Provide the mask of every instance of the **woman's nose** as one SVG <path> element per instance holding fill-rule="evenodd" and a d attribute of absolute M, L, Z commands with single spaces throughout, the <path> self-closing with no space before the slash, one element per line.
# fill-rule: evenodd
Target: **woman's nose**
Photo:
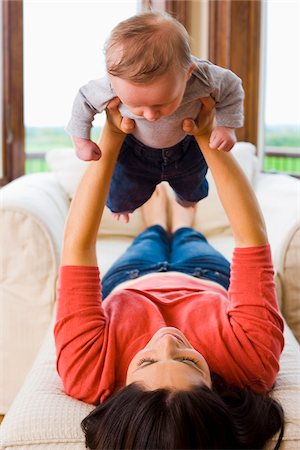
<path fill-rule="evenodd" d="M 175 336 L 169 335 L 165 335 L 159 340 L 158 345 L 158 350 L 162 358 L 169 358 L 173 356 L 178 350 L 181 346 L 181 344 Z"/>

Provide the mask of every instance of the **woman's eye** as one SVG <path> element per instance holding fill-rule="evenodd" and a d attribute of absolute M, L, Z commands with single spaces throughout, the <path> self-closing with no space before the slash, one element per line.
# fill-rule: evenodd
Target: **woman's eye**
<path fill-rule="evenodd" d="M 139 360 L 137 364 L 139 366 L 143 365 L 145 363 L 154 363 L 157 361 L 151 358 L 143 358 Z M 180 361 L 189 361 L 197 365 L 199 361 L 193 358 L 187 357 L 182 357 L 177 359 Z"/>
<path fill-rule="evenodd" d="M 183 357 L 182 360 L 190 361 L 197 365 L 198 361 L 195 359 L 188 357 Z"/>
<path fill-rule="evenodd" d="M 139 360 L 137 364 L 139 366 L 140 366 L 145 363 L 147 362 L 148 363 L 154 363 L 155 361 L 154 359 L 146 358 L 148 359 L 144 358 L 140 360 Z"/>

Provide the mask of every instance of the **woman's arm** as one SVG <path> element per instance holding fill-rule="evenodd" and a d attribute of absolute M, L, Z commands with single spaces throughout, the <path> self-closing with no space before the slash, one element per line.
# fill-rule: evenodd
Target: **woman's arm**
<path fill-rule="evenodd" d="M 212 113 L 213 101 L 209 98 L 201 99 L 203 105 L 197 123 L 189 119 L 184 120 L 183 128 L 187 133 L 194 135 L 214 178 L 219 196 L 230 223 L 237 247 L 244 247 L 264 245 L 268 243 L 266 229 L 263 217 L 255 195 L 244 173 L 234 158 L 230 153 L 226 153 L 216 150 L 212 150 L 209 146 L 209 138 L 212 128 Z"/>
<path fill-rule="evenodd" d="M 126 134 L 132 131 L 135 123 L 131 120 L 126 118 L 122 118 L 118 110 L 119 99 L 117 98 L 110 102 L 106 111 L 107 115 L 107 119 L 101 135 L 99 146 L 102 152 L 102 156 L 100 160 L 90 162 L 82 178 L 72 201 L 65 227 L 61 261 L 61 265 L 70 265 L 93 266 L 97 265 L 96 252 L 96 242 L 98 230 L 108 194 L 111 179 L 118 155 Z"/>
<path fill-rule="evenodd" d="M 226 308 L 226 321 L 221 327 L 222 342 L 229 353 L 234 354 L 235 361 L 240 365 L 242 375 L 235 374 L 243 384 L 248 384 L 256 391 L 266 391 L 271 389 L 279 369 L 279 359 L 284 345 L 283 332 L 283 322 L 279 312 L 274 281 L 274 273 L 271 256 L 268 246 L 268 240 L 264 220 L 254 193 L 245 175 L 231 154 L 213 150 L 209 146 L 209 138 L 212 125 L 211 100 L 204 101 L 205 105 L 196 124 L 189 119 L 184 122 L 185 131 L 194 134 L 215 180 L 219 196 L 230 222 L 236 245 L 231 264 L 230 286 L 228 292 L 228 304 Z"/>

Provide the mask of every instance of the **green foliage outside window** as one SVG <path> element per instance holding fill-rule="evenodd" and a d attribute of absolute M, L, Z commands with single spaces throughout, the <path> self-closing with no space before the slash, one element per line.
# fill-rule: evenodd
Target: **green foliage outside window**
<path fill-rule="evenodd" d="M 48 150 L 54 149 L 73 148 L 70 136 L 68 134 L 63 127 L 27 127 L 25 135 L 25 147 L 26 151 L 25 172 L 26 174 L 38 172 L 44 172 L 49 170 L 46 162 L 44 158 L 41 154 L 45 154 Z M 98 126 L 92 129 L 91 138 L 97 142 L 101 130 Z M 31 158 L 36 154 L 37 158 Z"/>
<path fill-rule="evenodd" d="M 275 146 L 279 151 L 278 147 L 289 148 L 289 153 L 294 153 L 298 155 L 293 157 L 275 156 L 264 156 L 264 171 L 277 171 L 290 173 L 300 175 L 300 130 L 296 127 L 270 127 L 265 130 L 265 144 L 267 151 L 271 151 Z M 63 127 L 50 128 L 28 127 L 26 130 L 26 154 L 29 156 L 35 153 L 46 153 L 49 149 L 72 148 L 72 143 L 70 138 Z M 39 157 L 35 159 L 26 158 L 26 173 L 43 172 L 48 170 L 46 162 L 43 157 Z M 100 134 L 100 128 L 92 128 L 92 139 L 96 141 Z"/>

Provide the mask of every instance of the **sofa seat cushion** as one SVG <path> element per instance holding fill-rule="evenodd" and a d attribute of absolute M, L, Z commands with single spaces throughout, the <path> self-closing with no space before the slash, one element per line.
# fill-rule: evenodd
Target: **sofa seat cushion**
<path fill-rule="evenodd" d="M 94 407 L 70 397 L 64 393 L 61 381 L 56 372 L 55 365 L 55 353 L 52 324 L 45 339 L 34 365 L 22 388 L 0 427 L 0 450 L 40 449 L 47 450 L 85 450 L 84 439 L 80 426 L 81 421 Z M 300 449 L 300 354 L 299 345 L 287 325 L 285 331 L 286 344 L 280 362 L 281 367 L 274 390 L 272 395 L 281 402 L 286 414 L 286 426 L 282 450 Z M 265 448 L 270 449 L 274 448 L 274 439 Z"/>

